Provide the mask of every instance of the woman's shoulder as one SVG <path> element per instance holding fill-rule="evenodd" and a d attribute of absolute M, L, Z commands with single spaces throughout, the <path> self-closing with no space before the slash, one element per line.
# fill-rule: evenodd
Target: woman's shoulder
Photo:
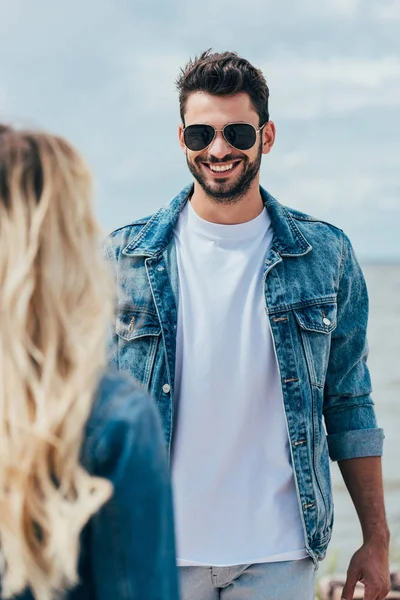
<path fill-rule="evenodd" d="M 97 471 L 96 463 L 107 459 L 110 453 L 114 454 L 120 452 L 124 444 L 130 439 L 130 443 L 139 446 L 144 443 L 148 444 L 148 440 L 152 438 L 155 444 L 158 436 L 161 440 L 161 423 L 155 403 L 142 385 L 130 376 L 115 370 L 107 370 L 101 378 L 91 412 L 87 423 L 82 452 L 82 461 L 90 471 Z"/>
<path fill-rule="evenodd" d="M 114 369 L 108 369 L 101 377 L 88 425 L 93 428 L 111 421 L 121 421 L 129 420 L 133 425 L 136 420 L 141 418 L 144 413 L 155 413 L 155 404 L 143 386 L 129 375 Z"/>

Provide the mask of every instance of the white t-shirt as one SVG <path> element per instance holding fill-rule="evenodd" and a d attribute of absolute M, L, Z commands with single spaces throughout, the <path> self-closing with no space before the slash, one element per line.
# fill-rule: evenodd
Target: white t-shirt
<path fill-rule="evenodd" d="M 177 414 L 173 444 L 172 473 L 174 492 L 178 565 L 221 566 L 300 559 L 306 557 L 304 537 L 291 463 L 279 373 L 263 296 L 263 266 L 272 238 L 271 223 L 266 209 L 252 221 L 236 225 L 220 225 L 200 219 L 188 201 L 174 230 L 180 285 L 176 357 L 176 386 Z"/>

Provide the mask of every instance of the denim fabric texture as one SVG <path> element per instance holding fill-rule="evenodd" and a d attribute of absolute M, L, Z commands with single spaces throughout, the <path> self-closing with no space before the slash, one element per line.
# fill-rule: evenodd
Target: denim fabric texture
<path fill-rule="evenodd" d="M 187 566 L 179 568 L 181 595 L 181 600 L 243 600 L 247 598 L 253 598 L 259 600 L 315 600 L 315 579 L 316 573 L 312 560 L 308 558 L 302 560 L 252 564 L 248 565 L 237 565 L 229 567 L 193 567 Z"/>
<path fill-rule="evenodd" d="M 91 474 L 107 478 L 114 486 L 113 496 L 91 519 L 82 532 L 79 568 L 80 584 L 62 598 L 70 600 L 179 600 L 178 579 L 176 567 L 172 504 L 168 465 L 159 414 L 154 403 L 145 391 L 125 374 L 109 371 L 102 379 L 92 413 L 87 425 L 86 435 L 82 448 L 81 462 Z M 19 600 L 33 600 L 29 590 L 18 596 Z"/>
<path fill-rule="evenodd" d="M 265 258 L 263 291 L 266 316 L 270 323 L 279 369 L 298 499 L 304 528 L 307 551 L 315 563 L 324 557 L 331 535 L 333 520 L 333 508 L 329 459 L 336 461 L 365 456 L 381 456 L 383 444 L 383 431 L 377 427 L 371 392 L 371 383 L 366 361 L 368 354 L 366 336 L 368 313 L 368 297 L 364 278 L 349 240 L 339 228 L 282 205 L 261 187 L 262 198 L 270 216 L 274 233 L 272 247 Z M 116 323 L 110 335 L 111 362 L 119 369 L 130 373 L 149 389 L 155 399 L 161 414 L 167 450 L 171 449 L 174 418 L 174 380 L 179 281 L 173 233 L 179 214 L 193 191 L 192 184 L 153 215 L 116 230 L 107 239 L 105 251 L 114 271 L 119 290 Z M 213 351 L 211 338 L 208 351 Z"/>

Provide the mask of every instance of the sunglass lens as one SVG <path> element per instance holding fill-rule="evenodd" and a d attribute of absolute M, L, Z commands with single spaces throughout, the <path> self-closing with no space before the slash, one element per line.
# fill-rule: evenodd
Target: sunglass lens
<path fill-rule="evenodd" d="M 209 125 L 198 124 L 190 125 L 184 129 L 184 138 L 185 144 L 190 150 L 195 151 L 200 151 L 205 149 L 212 141 L 214 137 L 215 131 L 213 127 Z"/>
<path fill-rule="evenodd" d="M 253 147 L 256 141 L 256 130 L 251 125 L 242 123 L 238 123 L 227 125 L 224 129 L 224 135 L 229 144 L 236 148 L 240 150 L 248 150 Z"/>

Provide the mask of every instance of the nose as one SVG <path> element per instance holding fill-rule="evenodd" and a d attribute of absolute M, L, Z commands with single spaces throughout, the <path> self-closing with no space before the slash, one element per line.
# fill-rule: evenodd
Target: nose
<path fill-rule="evenodd" d="M 218 131 L 211 145 L 209 146 L 208 151 L 209 154 L 214 156 L 219 159 L 224 158 L 227 154 L 231 153 L 232 149 L 231 145 L 224 139 L 222 131 Z"/>

